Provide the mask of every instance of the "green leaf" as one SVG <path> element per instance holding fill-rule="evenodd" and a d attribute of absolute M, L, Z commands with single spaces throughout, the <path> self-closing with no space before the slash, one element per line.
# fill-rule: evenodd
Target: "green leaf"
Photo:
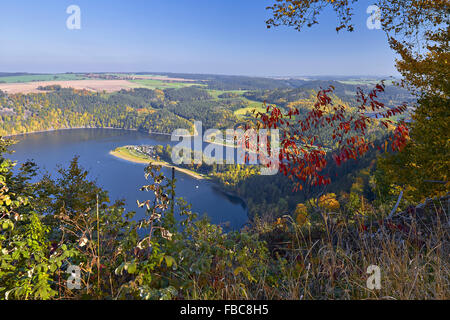
<path fill-rule="evenodd" d="M 242 267 L 237 267 L 234 271 L 234 275 L 237 275 L 243 272 L 244 272 L 244 268 Z"/>
<path fill-rule="evenodd" d="M 9 225 L 8 221 L 4 221 L 2 225 L 2 229 L 5 230 L 7 230 L 9 226 Z"/>
<path fill-rule="evenodd" d="M 127 272 L 130 274 L 132 274 L 136 272 L 137 267 L 136 263 L 132 262 L 134 263 L 129 264 L 127 268 Z"/>
<path fill-rule="evenodd" d="M 165 256 L 164 258 L 167 266 L 170 268 L 171 266 L 175 264 L 176 265 L 175 259 L 173 257 L 169 256 Z"/>

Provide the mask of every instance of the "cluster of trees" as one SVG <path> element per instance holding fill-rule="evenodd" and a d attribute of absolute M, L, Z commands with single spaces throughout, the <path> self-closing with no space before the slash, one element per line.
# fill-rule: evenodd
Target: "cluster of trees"
<path fill-rule="evenodd" d="M 364 84 L 355 85 L 351 84 L 345 84 L 338 81 L 333 81 L 316 80 L 309 81 L 297 88 L 280 88 L 269 90 L 255 90 L 244 93 L 245 97 L 251 100 L 270 103 L 278 105 L 282 107 L 286 107 L 293 104 L 299 104 L 309 108 L 314 104 L 316 94 L 319 90 L 328 88 L 333 85 L 333 95 L 336 102 L 343 102 L 354 107 L 357 103 L 355 93 L 359 87 L 366 91 L 370 90 L 372 86 Z M 404 89 L 393 85 L 386 85 L 383 95 L 380 94 L 379 101 L 389 106 L 394 106 L 406 103 L 411 103 L 415 101 L 414 96 Z"/>
<path fill-rule="evenodd" d="M 79 91 L 71 89 L 61 89 L 40 94 L 16 95 L 1 94 L 0 101 L 1 108 L 13 111 L 0 116 L 0 135 L 10 135 L 50 129 L 85 127 L 109 127 L 142 130 L 148 132 L 156 132 L 169 133 L 178 128 L 192 129 L 192 123 L 189 118 L 180 116 L 171 111 L 171 107 L 180 102 L 174 99 L 185 101 L 191 101 L 210 98 L 205 91 L 193 88 L 188 89 L 170 90 L 166 92 L 159 90 L 137 89 L 127 91 L 123 90 L 109 95 L 84 91 Z"/>
<path fill-rule="evenodd" d="M 204 128 L 215 128 L 220 129 L 233 128 L 236 124 L 239 121 L 233 113 L 233 105 L 231 106 L 225 103 L 206 101 L 193 101 L 189 102 L 182 102 L 169 106 L 168 110 L 181 117 L 194 121 L 202 121 Z"/>
<path fill-rule="evenodd" d="M 260 78 L 237 76 L 223 76 L 219 77 L 216 77 L 213 79 L 208 80 L 207 84 L 209 89 L 222 90 L 250 90 L 265 89 L 288 88 L 294 88 L 304 83 L 304 81 L 302 80 L 291 79 L 287 80 L 281 80 L 266 78 Z"/>
<path fill-rule="evenodd" d="M 177 102 L 193 101 L 204 100 L 208 100 L 212 98 L 206 90 L 200 88 L 194 87 L 183 87 L 185 88 L 175 89 L 168 89 L 164 91 L 165 95 L 169 100 Z"/>
<path fill-rule="evenodd" d="M 43 91 L 53 91 L 57 90 L 56 91 L 61 89 L 62 87 L 59 85 L 49 85 L 47 86 L 38 86 L 38 88 L 36 89 Z"/>
<path fill-rule="evenodd" d="M 272 176 L 259 175 L 259 167 L 245 166 L 228 166 L 223 170 L 213 174 L 224 189 L 235 194 L 244 199 L 248 207 L 250 220 L 262 214 L 277 218 L 287 215 L 295 216 L 296 205 L 306 202 L 319 194 L 326 192 L 337 194 L 340 199 L 344 203 L 348 197 L 357 198 L 359 206 L 355 206 L 353 212 L 360 208 L 360 204 L 364 203 L 368 204 L 377 200 L 377 206 L 382 205 L 388 207 L 392 204 L 393 198 L 397 195 L 395 191 L 392 195 L 387 185 L 380 182 L 375 183 L 379 173 L 376 166 L 376 161 L 379 151 L 367 154 L 358 160 L 351 160 L 339 166 L 331 161 L 326 170 L 328 175 L 333 178 L 332 183 L 326 187 L 318 186 L 312 186 L 306 187 L 300 191 L 294 193 L 295 183 L 282 173 Z"/>
<path fill-rule="evenodd" d="M 139 88 L 131 90 L 123 90 L 111 94 L 97 93 L 53 86 L 42 88 L 45 93 L 23 95 L 23 94 L 9 95 L 0 91 L 0 136 L 10 135 L 50 129 L 85 127 L 109 127 L 141 130 L 147 132 L 154 132 L 169 133 L 178 128 L 192 129 L 194 119 L 202 121 L 207 128 L 232 128 L 239 122 L 232 112 L 248 105 L 248 101 L 234 96 L 230 98 L 213 98 L 206 90 L 195 87 L 189 87 L 177 89 L 153 90 Z"/>
<path fill-rule="evenodd" d="M 206 85 L 208 89 L 229 91 L 234 90 L 254 90 L 265 89 L 288 88 L 295 88 L 305 83 L 305 80 L 293 79 L 286 79 L 264 78 L 244 76 L 226 75 L 200 74 L 169 73 L 150 73 L 153 75 L 158 74 L 170 77 L 188 79 L 196 81 L 200 84 Z M 137 73 L 144 75 L 149 73 Z"/>

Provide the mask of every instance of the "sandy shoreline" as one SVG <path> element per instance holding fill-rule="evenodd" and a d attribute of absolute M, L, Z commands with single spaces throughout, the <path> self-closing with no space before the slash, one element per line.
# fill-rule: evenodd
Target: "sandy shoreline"
<path fill-rule="evenodd" d="M 175 168 L 175 170 L 181 172 L 194 178 L 198 180 L 202 180 L 206 177 L 200 174 L 199 174 L 187 169 L 177 167 L 170 164 L 166 162 L 149 159 L 150 160 L 141 159 L 128 155 L 127 155 L 114 150 L 109 152 L 109 154 L 120 159 L 128 161 L 135 163 L 148 164 L 151 162 L 155 165 L 158 165 L 169 168 Z"/>
<path fill-rule="evenodd" d="M 200 174 L 199 174 L 187 169 L 177 167 L 169 164 L 169 163 L 161 161 L 151 161 L 155 165 L 160 165 L 164 167 L 170 168 L 174 168 L 178 171 L 183 173 L 198 180 L 204 180 L 209 178 L 205 176 Z M 108 153 L 111 155 L 118 158 L 135 163 L 148 164 L 150 163 L 150 160 L 141 159 L 112 150 Z M 226 190 L 221 186 L 214 181 L 210 181 L 210 183 L 214 184 L 216 188 L 217 188 L 223 193 L 229 196 L 235 197 L 240 199 L 245 205 L 248 215 L 248 206 L 246 200 L 240 196 L 230 191 Z"/>

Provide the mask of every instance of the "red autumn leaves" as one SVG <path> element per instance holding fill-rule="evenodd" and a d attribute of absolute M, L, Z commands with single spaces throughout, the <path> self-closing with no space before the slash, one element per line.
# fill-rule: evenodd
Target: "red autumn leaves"
<path fill-rule="evenodd" d="M 406 111 L 406 105 L 390 108 L 377 100 L 379 94 L 385 91 L 385 87 L 383 83 L 377 85 L 367 96 L 359 87 L 356 94 L 357 108 L 352 108 L 334 103 L 330 96 L 334 91 L 334 86 L 317 92 L 317 100 L 312 109 L 305 112 L 293 106 L 284 112 L 276 106 L 268 105 L 265 113 L 256 111 L 257 129 L 280 129 L 280 141 L 279 166 L 281 172 L 296 182 L 295 190 L 302 189 L 302 185 L 309 185 L 314 186 L 331 184 L 331 180 L 324 171 L 328 163 L 327 154 L 331 154 L 332 158 L 338 166 L 350 159 L 357 159 L 367 153 L 374 144 L 367 139 L 367 132 L 370 124 L 380 124 L 387 128 L 393 129 L 393 134 L 388 137 L 393 151 L 401 150 L 407 142 L 409 132 L 407 126 L 403 123 L 394 123 L 391 118 Z M 324 131 L 330 133 L 331 141 L 325 142 L 323 138 Z"/>

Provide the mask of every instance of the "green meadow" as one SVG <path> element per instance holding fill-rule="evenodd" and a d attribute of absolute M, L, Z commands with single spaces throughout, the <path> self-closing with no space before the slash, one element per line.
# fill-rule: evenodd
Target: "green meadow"
<path fill-rule="evenodd" d="M 0 83 L 22 83 L 38 81 L 56 81 L 79 80 L 87 79 L 87 78 L 78 74 L 41 74 L 39 75 L 30 75 L 10 76 L 6 76 L 0 77 Z"/>
<path fill-rule="evenodd" d="M 136 87 L 141 87 L 149 89 L 162 89 L 175 88 L 179 88 L 191 86 L 198 86 L 200 85 L 198 83 L 176 82 L 169 82 L 161 80 L 147 79 L 140 79 L 136 80 L 130 80 L 130 82 L 136 84 Z M 205 85 L 201 85 L 199 86 L 204 86 Z"/>

